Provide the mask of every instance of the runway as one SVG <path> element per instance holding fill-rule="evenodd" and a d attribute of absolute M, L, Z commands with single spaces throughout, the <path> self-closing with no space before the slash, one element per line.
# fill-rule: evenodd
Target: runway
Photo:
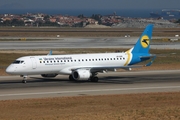
<path fill-rule="evenodd" d="M 39 98 L 55 97 L 74 96 L 98 95 L 117 94 L 141 93 L 158 92 L 167 92 L 180 91 L 180 70 L 166 70 L 162 71 L 140 71 L 118 72 L 114 72 L 103 74 L 98 74 L 99 79 L 99 83 L 95 83 L 87 81 L 77 81 L 73 82 L 68 80 L 68 76 L 60 75 L 58 77 L 54 78 L 43 78 L 40 76 L 29 76 L 29 78 L 27 84 L 25 84 L 21 83 L 22 78 L 18 76 L 1 76 L 0 79 L 0 100 L 18 99 Z"/>

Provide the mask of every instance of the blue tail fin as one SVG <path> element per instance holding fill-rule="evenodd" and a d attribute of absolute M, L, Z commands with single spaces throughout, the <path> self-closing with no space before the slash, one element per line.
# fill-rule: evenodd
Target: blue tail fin
<path fill-rule="evenodd" d="M 142 34 L 135 45 L 131 50 L 131 53 L 149 53 L 149 51 L 151 40 L 152 34 L 153 26 L 154 25 L 151 24 L 147 25 L 147 26 Z"/>

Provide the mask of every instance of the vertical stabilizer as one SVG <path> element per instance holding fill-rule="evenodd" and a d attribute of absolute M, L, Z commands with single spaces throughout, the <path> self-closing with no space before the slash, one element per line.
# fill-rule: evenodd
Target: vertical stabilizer
<path fill-rule="evenodd" d="M 131 53 L 149 53 L 149 51 L 151 40 L 153 28 L 153 26 L 154 25 L 151 24 L 147 25 L 147 26 L 142 34 L 139 38 L 137 42 L 133 48 L 131 49 Z"/>

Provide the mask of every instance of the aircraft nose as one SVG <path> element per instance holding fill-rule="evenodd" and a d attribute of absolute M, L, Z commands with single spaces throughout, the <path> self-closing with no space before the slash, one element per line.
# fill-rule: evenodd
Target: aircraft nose
<path fill-rule="evenodd" d="M 11 65 L 6 68 L 6 73 L 11 74 L 15 71 L 14 70 L 12 66 Z"/>

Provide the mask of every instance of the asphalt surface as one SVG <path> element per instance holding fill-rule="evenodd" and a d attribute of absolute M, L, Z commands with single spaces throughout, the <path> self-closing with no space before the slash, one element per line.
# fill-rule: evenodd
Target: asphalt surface
<path fill-rule="evenodd" d="M 35 40 L 23 41 L 0 41 L 0 49 L 3 50 L 7 50 L 9 49 L 14 50 L 19 49 L 21 50 L 26 49 L 24 50 L 31 49 L 49 49 L 68 48 L 129 48 L 133 47 L 136 42 L 138 38 L 139 37 L 120 37 L 106 38 L 101 37 L 97 38 L 37 38 L 40 40 L 34 41 Z M 156 42 L 152 42 L 151 47 L 151 48 L 156 49 L 180 49 L 180 42 L 159 42 L 161 43 Z M 36 38 L 28 38 L 31 39 L 38 39 Z M 14 39 L 12 38 L 5 38 L 8 39 Z"/>
<path fill-rule="evenodd" d="M 0 79 L 0 100 L 17 99 L 40 98 L 54 97 L 75 96 L 97 95 L 118 94 L 140 93 L 159 92 L 167 92 L 180 91 L 180 70 L 165 70 L 163 71 L 142 71 L 136 72 L 132 71 L 126 72 L 114 72 L 103 74 L 98 74 L 99 79 L 99 83 L 95 83 L 88 81 L 70 81 L 68 80 L 68 76 L 60 75 L 55 78 L 43 78 L 40 76 L 29 76 L 28 80 L 26 84 L 21 83 L 22 78 L 18 76 L 1 76 Z"/>

